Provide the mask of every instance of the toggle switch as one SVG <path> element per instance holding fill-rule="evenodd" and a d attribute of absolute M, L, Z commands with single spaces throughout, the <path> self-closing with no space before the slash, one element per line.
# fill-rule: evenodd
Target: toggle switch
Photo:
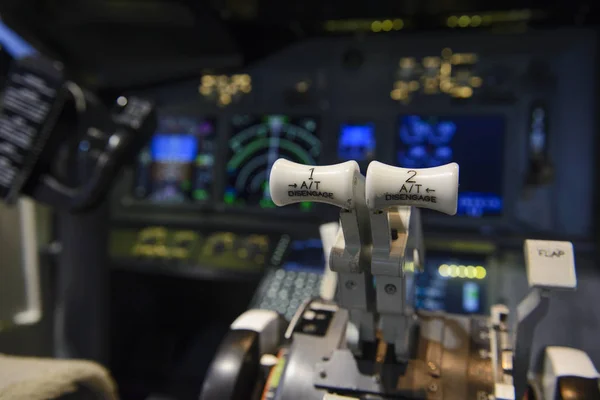
<path fill-rule="evenodd" d="M 358 183 L 358 176 L 360 172 L 358 162 L 350 161 L 338 164 L 325 166 L 312 166 L 295 163 L 284 159 L 278 159 L 272 166 L 269 183 L 271 198 L 277 206 L 284 206 L 289 204 L 308 201 L 325 203 L 351 210 L 354 206 L 354 188 Z"/>
<path fill-rule="evenodd" d="M 366 198 L 367 206 L 372 210 L 380 210 L 397 206 L 413 206 L 431 209 L 451 215 L 456 214 L 457 208 L 459 177 L 459 167 L 457 163 L 452 163 L 437 167 L 420 169 L 409 169 L 391 166 L 373 160 L 367 169 L 366 184 Z"/>

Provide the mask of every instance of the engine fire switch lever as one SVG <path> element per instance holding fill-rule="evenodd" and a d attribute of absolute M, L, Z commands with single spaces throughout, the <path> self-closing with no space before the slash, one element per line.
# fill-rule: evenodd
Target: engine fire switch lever
<path fill-rule="evenodd" d="M 331 251 L 329 263 L 331 270 L 338 273 L 337 295 L 340 305 L 350 311 L 349 336 L 358 340 L 350 340 L 349 346 L 355 354 L 360 353 L 359 341 L 375 342 L 375 321 L 374 312 L 375 296 L 370 269 L 371 247 L 371 235 L 368 210 L 365 199 L 365 179 L 355 161 L 350 161 L 338 164 L 325 166 L 313 166 L 294 163 L 284 159 L 279 159 L 272 166 L 269 182 L 271 198 L 276 205 L 280 206 L 307 201 L 331 204 L 340 208 L 340 228 Z"/>
<path fill-rule="evenodd" d="M 411 334 L 414 323 L 413 286 L 407 287 L 406 275 L 422 268 L 424 260 L 422 227 L 418 207 L 435 210 L 451 215 L 456 214 L 457 208 L 459 169 L 458 164 L 453 163 L 438 167 L 422 169 L 408 169 L 390 166 L 373 160 L 368 167 L 366 181 L 366 201 L 370 214 L 370 223 L 372 235 L 372 249 L 371 272 L 376 282 L 377 312 L 380 318 L 383 338 L 386 342 L 394 345 L 396 357 L 400 362 L 410 359 Z"/>

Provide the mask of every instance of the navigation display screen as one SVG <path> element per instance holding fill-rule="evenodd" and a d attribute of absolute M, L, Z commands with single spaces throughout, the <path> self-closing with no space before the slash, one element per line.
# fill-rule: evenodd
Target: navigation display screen
<path fill-rule="evenodd" d="M 397 165 L 404 168 L 425 168 L 438 166 L 457 161 L 460 167 L 460 183 L 457 215 L 473 217 L 500 216 L 503 211 L 503 180 L 505 120 L 503 116 L 436 116 L 406 115 L 401 117 L 396 139 L 397 145 Z"/>
<path fill-rule="evenodd" d="M 149 145 L 140 154 L 137 167 L 133 192 L 136 199 L 164 203 L 203 202 L 209 199 L 213 181 L 213 170 L 215 146 L 215 125 L 213 120 L 187 117 L 164 117 L 159 120 L 159 126 Z"/>
<path fill-rule="evenodd" d="M 290 245 L 283 267 L 286 270 L 301 272 L 308 272 L 321 273 L 324 271 L 325 263 L 322 241 L 320 239 L 314 238 L 315 239 L 298 240 L 294 240 Z"/>
<path fill-rule="evenodd" d="M 375 132 L 375 127 L 373 123 L 365 123 L 361 124 L 341 124 L 338 142 L 338 159 L 341 161 L 355 160 L 359 162 L 372 160 L 375 156 L 376 145 Z"/>
<path fill-rule="evenodd" d="M 297 163 L 317 166 L 322 147 L 319 136 L 317 119 L 310 117 L 294 117 L 283 115 L 272 115 L 258 116 L 238 115 L 232 119 L 233 133 L 228 142 L 229 154 L 227 165 L 227 180 L 223 200 L 226 205 L 242 207 L 257 207 L 267 209 L 276 207 L 270 197 L 268 179 L 272 166 L 278 158 L 284 158 Z M 314 205 L 309 202 L 299 204 L 300 210 L 309 211 Z"/>

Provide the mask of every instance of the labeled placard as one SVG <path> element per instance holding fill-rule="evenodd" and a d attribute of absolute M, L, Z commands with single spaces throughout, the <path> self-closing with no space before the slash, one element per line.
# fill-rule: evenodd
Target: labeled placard
<path fill-rule="evenodd" d="M 414 206 L 432 209 L 451 215 L 456 214 L 457 208 L 459 169 L 458 164 L 453 163 L 438 167 L 421 169 L 408 169 L 390 166 L 373 160 L 368 167 L 366 181 L 366 197 L 368 207 L 373 210 L 380 210 L 395 206 Z"/>
<path fill-rule="evenodd" d="M 54 121 L 58 114 L 57 105 L 63 83 L 63 78 L 60 66 L 49 60 L 35 56 L 16 61 L 8 75 L 7 84 L 0 105 L 0 197 L 9 203 L 14 202 L 26 181 L 42 150 L 54 125 Z"/>
<path fill-rule="evenodd" d="M 565 289 L 572 289 L 576 288 L 577 284 L 573 246 L 571 242 L 535 240 L 526 240 L 524 246 L 524 252 L 527 271 L 528 282 L 530 287 Z"/>
<path fill-rule="evenodd" d="M 276 205 L 281 206 L 294 203 L 309 201 L 331 204 L 343 208 L 353 208 L 354 188 L 357 182 L 359 171 L 359 165 L 354 161 L 326 166 L 312 166 L 299 164 L 283 159 L 279 159 L 273 165 L 270 176 L 269 185 L 271 198 Z"/>

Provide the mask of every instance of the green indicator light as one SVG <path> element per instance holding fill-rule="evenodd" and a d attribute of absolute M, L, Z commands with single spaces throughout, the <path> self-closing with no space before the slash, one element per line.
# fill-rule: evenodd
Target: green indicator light
<path fill-rule="evenodd" d="M 310 202 L 301 202 L 300 205 L 302 210 L 307 211 L 311 209 L 312 209 L 312 203 Z"/>
<path fill-rule="evenodd" d="M 196 200 L 205 200 L 208 198 L 208 194 L 207 191 L 199 189 L 195 190 L 194 189 L 193 196 Z"/>
<path fill-rule="evenodd" d="M 224 202 L 227 204 L 233 204 L 235 201 L 235 195 L 232 193 L 225 193 L 224 198 Z"/>
<path fill-rule="evenodd" d="M 263 208 L 275 208 L 276 206 L 271 199 L 261 199 L 260 202 L 260 206 Z"/>

